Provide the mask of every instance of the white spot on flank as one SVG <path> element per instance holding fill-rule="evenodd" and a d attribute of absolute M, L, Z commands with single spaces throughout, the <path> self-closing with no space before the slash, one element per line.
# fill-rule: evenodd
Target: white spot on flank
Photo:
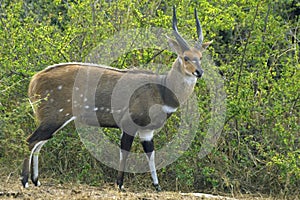
<path fill-rule="evenodd" d="M 59 112 L 63 112 L 64 109 L 60 109 Z"/>
<path fill-rule="evenodd" d="M 87 102 L 88 99 L 86 98 L 84 98 L 84 102 Z"/>
<path fill-rule="evenodd" d="M 97 111 L 99 109 L 96 107 L 95 106 L 94 111 Z"/>
<path fill-rule="evenodd" d="M 80 89 L 77 87 L 75 87 L 75 90 L 78 91 Z"/>
<path fill-rule="evenodd" d="M 90 107 L 87 105 L 84 107 L 87 109 Z"/>
<path fill-rule="evenodd" d="M 110 109 L 108 108 L 106 108 L 106 112 L 109 112 Z"/>
<path fill-rule="evenodd" d="M 28 182 L 27 182 L 24 187 L 27 188 L 29 188 L 29 186 Z"/>
<path fill-rule="evenodd" d="M 69 116 L 70 114 L 71 113 L 66 113 L 65 117 L 66 116 Z"/>
<path fill-rule="evenodd" d="M 80 94 L 80 97 L 83 97 L 83 94 Z"/>
<path fill-rule="evenodd" d="M 101 107 L 100 110 L 103 111 L 104 109 L 104 107 Z"/>
<path fill-rule="evenodd" d="M 60 85 L 56 88 L 59 90 L 63 89 L 62 88 L 62 85 Z"/>
<path fill-rule="evenodd" d="M 68 98 L 67 102 L 71 102 L 70 98 L 69 100 Z"/>

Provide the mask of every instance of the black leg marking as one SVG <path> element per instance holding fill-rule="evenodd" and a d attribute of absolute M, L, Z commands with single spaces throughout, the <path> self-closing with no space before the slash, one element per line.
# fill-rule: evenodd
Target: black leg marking
<path fill-rule="evenodd" d="M 35 144 L 41 141 L 50 139 L 55 132 L 63 125 L 61 124 L 51 124 L 43 123 L 45 124 L 41 124 L 27 140 L 31 149 L 33 148 Z"/>
<path fill-rule="evenodd" d="M 144 152 L 146 153 L 149 158 L 151 156 L 148 156 L 148 154 L 154 151 L 154 143 L 152 138 L 150 141 L 143 141 L 141 142 L 143 147 Z"/>
<path fill-rule="evenodd" d="M 120 158 L 119 171 L 118 170 L 117 183 L 118 187 L 120 191 L 124 191 L 123 186 L 124 175 L 124 171 L 126 166 L 126 161 L 128 156 L 130 152 L 131 147 L 134 139 L 134 136 L 128 134 L 124 132 L 123 132 L 121 140 Z"/>
<path fill-rule="evenodd" d="M 156 174 L 155 160 L 154 143 L 152 138 L 150 141 L 143 141 L 141 142 L 145 153 L 146 153 L 148 160 L 150 170 L 152 179 L 153 181 L 153 185 L 158 193 L 159 192 L 161 191 L 161 188 L 158 182 L 157 173 Z"/>
<path fill-rule="evenodd" d="M 29 170 L 29 159 L 27 158 L 25 158 L 23 162 L 23 167 L 21 177 L 22 175 L 21 182 L 24 188 L 28 188 L 30 186 L 28 186 Z"/>

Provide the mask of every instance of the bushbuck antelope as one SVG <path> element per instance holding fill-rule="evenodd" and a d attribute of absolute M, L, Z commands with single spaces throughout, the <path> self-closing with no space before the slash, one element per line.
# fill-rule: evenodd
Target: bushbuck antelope
<path fill-rule="evenodd" d="M 197 80 L 203 73 L 201 66 L 202 52 L 209 46 L 211 42 L 203 43 L 203 38 L 201 26 L 195 8 L 194 13 L 196 21 L 198 40 L 195 47 L 190 47 L 186 41 L 182 38 L 177 29 L 177 20 L 175 7 L 173 7 L 173 22 L 172 20 L 173 33 L 176 39 L 168 38 L 168 42 L 171 48 L 178 56 L 174 62 L 170 71 L 164 75 L 158 75 L 154 73 L 138 70 L 122 70 L 99 65 L 83 63 L 66 63 L 50 66 L 34 75 L 29 85 L 28 93 L 31 102 L 36 105 L 35 114 L 39 122 L 37 129 L 31 134 L 27 140 L 31 154 L 24 159 L 21 181 L 24 187 L 28 187 L 28 179 L 31 171 L 31 179 L 35 186 L 40 186 L 38 179 L 38 155 L 43 145 L 57 132 L 73 120 L 78 120 L 82 123 L 93 126 L 119 128 L 122 132 L 120 150 L 120 158 L 119 169 L 116 182 L 119 189 L 123 191 L 123 185 L 124 171 L 131 146 L 135 136 L 139 136 L 144 151 L 148 159 L 148 162 L 154 186 L 157 191 L 161 190 L 158 180 L 155 165 L 153 135 L 154 131 L 162 126 L 168 117 L 177 110 L 181 103 L 185 102 L 193 91 Z M 120 80 L 122 82 L 121 86 L 124 91 L 129 91 L 132 83 L 142 85 L 135 90 L 131 97 L 128 106 L 124 108 L 123 105 L 118 108 L 113 108 L 112 103 L 112 97 L 114 89 Z M 100 77 L 95 86 L 92 96 L 84 92 L 87 88 L 78 88 L 86 86 L 89 87 L 89 77 Z M 74 93 L 77 93 L 82 100 L 81 102 L 74 100 Z M 78 77 L 79 73 L 88 75 L 86 77 Z M 75 86 L 75 81 L 79 78 L 79 84 Z M 122 98 L 117 99 L 122 105 Z M 96 116 L 96 120 L 91 118 L 92 115 Z"/>

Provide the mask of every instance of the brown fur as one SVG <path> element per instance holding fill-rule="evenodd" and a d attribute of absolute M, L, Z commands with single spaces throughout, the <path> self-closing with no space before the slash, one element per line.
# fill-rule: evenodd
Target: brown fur
<path fill-rule="evenodd" d="M 152 131 L 163 126 L 166 120 L 180 105 L 186 101 L 193 91 L 196 83 L 196 79 L 202 76 L 201 61 L 202 55 L 201 51 L 206 49 L 210 43 L 204 43 L 201 50 L 194 48 L 189 48 L 177 31 L 176 24 L 175 7 L 173 13 L 173 30 L 175 31 L 176 41 L 172 39 L 168 39 L 171 48 L 177 53 L 178 57 L 173 64 L 172 69 L 165 75 L 158 75 L 148 71 L 140 70 L 122 70 L 93 64 L 79 63 L 67 63 L 51 66 L 34 75 L 29 85 L 28 93 L 30 100 L 34 107 L 36 116 L 39 122 L 39 126 L 30 136 L 27 141 L 32 154 L 29 158 L 25 158 L 22 173 L 22 183 L 24 187 L 28 187 L 28 179 L 30 172 L 30 163 L 32 160 L 33 173 L 31 173 L 31 179 L 36 186 L 39 185 L 38 178 L 38 165 L 37 154 L 40 150 L 43 144 L 55 133 L 75 118 L 85 124 L 95 126 L 121 128 L 124 134 L 121 140 L 121 151 L 124 157 L 121 159 L 117 182 L 119 189 L 122 189 L 124 173 L 124 169 L 128 152 L 124 153 L 123 149 L 130 149 L 134 135 L 138 132 L 144 130 Z M 143 141 L 143 148 L 149 157 L 154 150 L 153 141 Z M 156 191 L 160 191 L 160 186 L 155 182 Z M 157 179 L 156 170 L 153 170 L 154 176 L 153 181 Z M 198 38 L 202 38 L 202 30 L 197 32 L 201 34 Z M 200 26 L 196 16 L 198 30 Z M 154 136 L 149 133 L 148 138 Z"/>
<path fill-rule="evenodd" d="M 95 98 L 95 105 L 98 109 L 102 107 L 111 109 L 111 96 L 115 86 L 122 77 L 126 75 L 126 80 L 123 85 L 123 91 L 129 91 L 132 83 L 141 84 L 149 82 L 161 82 L 162 86 L 166 82 L 166 87 L 170 88 L 175 92 L 179 102 L 174 104 L 177 108 L 180 103 L 184 102 L 193 90 L 194 85 L 185 85 L 183 80 L 181 72 L 177 70 L 181 68 L 179 62 L 175 62 L 173 68 L 168 75 L 158 75 L 148 72 L 137 70 L 127 71 L 129 70 L 114 70 L 114 69 L 76 64 L 72 64 L 60 65 L 57 67 L 48 68 L 36 74 L 30 82 L 28 94 L 32 103 L 37 102 L 36 115 L 40 123 L 56 120 L 60 125 L 70 118 L 74 114 L 72 110 L 72 102 L 74 104 L 74 96 L 72 96 L 73 91 L 76 99 L 80 99 L 77 95 L 85 95 L 81 98 Z M 151 106 L 158 104 L 164 105 L 158 86 L 152 85 L 153 86 L 140 88 L 136 93 L 140 93 L 143 95 L 134 95 L 131 100 L 130 111 L 137 115 L 141 113 L 147 113 Z M 96 112 L 101 126 L 118 127 L 120 122 L 114 122 L 111 114 L 99 111 Z M 80 109 L 84 114 L 80 116 L 83 122 L 94 126 L 94 123 L 88 121 L 88 114 L 84 108 Z M 94 82 L 97 82 L 96 91 L 94 94 L 84 94 Z M 92 107 L 92 103 L 88 102 L 87 103 L 76 101 L 82 106 L 87 105 Z M 77 86 L 74 84 L 77 77 Z M 78 91 L 73 88 L 79 88 Z M 77 115 L 79 110 L 76 109 Z M 118 110 L 122 108 L 114 108 Z M 64 110 L 59 112 L 62 108 Z M 78 76 L 83 76 L 78 78 Z"/>

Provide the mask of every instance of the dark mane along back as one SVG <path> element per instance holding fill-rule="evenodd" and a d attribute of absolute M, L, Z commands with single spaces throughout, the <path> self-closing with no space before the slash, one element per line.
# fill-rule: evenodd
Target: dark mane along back
<path fill-rule="evenodd" d="M 49 71 L 53 69 L 55 69 L 59 67 L 64 67 L 70 65 L 77 65 L 81 66 L 96 67 L 111 70 L 124 73 L 128 73 L 139 74 L 139 73 L 144 74 L 154 75 L 155 73 L 149 70 L 140 69 L 136 68 L 122 69 L 114 68 L 109 66 L 101 65 L 90 63 L 89 63 L 72 62 L 68 63 L 62 63 L 49 66 L 43 70 L 45 71 Z"/>

